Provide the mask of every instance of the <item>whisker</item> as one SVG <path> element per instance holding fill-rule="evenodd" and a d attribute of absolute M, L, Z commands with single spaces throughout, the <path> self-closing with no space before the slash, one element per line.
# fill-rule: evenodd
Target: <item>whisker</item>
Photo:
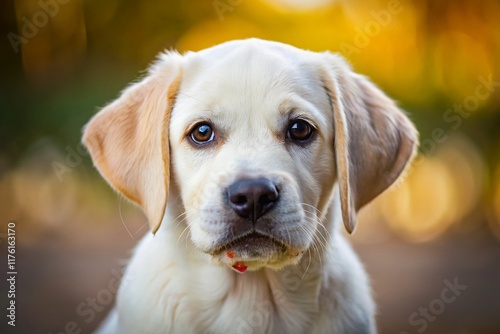
<path fill-rule="evenodd" d="M 179 220 L 175 226 L 176 229 L 181 223 L 182 223 L 187 220 L 187 211 L 184 211 L 186 212 L 182 213 L 173 220 L 172 224 L 173 224 L 178 220 Z"/>
<path fill-rule="evenodd" d="M 318 255 L 318 259 L 322 267 L 323 265 L 323 256 L 325 256 L 324 252 L 328 249 L 328 246 L 332 237 L 330 233 L 319 217 L 321 214 L 321 212 L 311 205 L 306 203 L 302 203 L 303 209 L 307 215 L 307 221 L 312 222 L 306 226 L 314 226 L 314 231 L 310 231 L 312 230 L 303 228 L 304 233 L 305 233 L 312 238 L 312 242 L 311 249 Z M 314 222 L 317 224 L 312 224 Z"/>
<path fill-rule="evenodd" d="M 304 272 L 299 283 L 299 287 L 301 285 L 310 267 L 311 261 L 312 263 L 312 256 L 310 248 L 308 251 L 309 255 L 309 259 L 308 264 L 305 271 Z"/>
<path fill-rule="evenodd" d="M 319 212 L 321 215 L 321 212 L 311 205 L 310 205 L 306 203 L 302 203 L 302 205 L 312 208 L 314 211 L 308 210 L 310 209 L 304 208 L 305 212 L 310 214 L 314 220 L 322 229 L 327 236 L 329 238 L 327 239 L 320 230 L 319 230 L 316 225 L 316 229 L 326 243 L 328 243 L 328 240 L 330 240 L 332 236 L 331 235 L 329 231 L 326 227 L 321 221 L 321 220 L 316 212 Z"/>
<path fill-rule="evenodd" d="M 122 214 L 122 209 L 121 205 L 122 197 L 118 195 L 119 197 L 118 196 L 119 213 L 120 219 L 123 225 L 127 232 L 130 236 L 131 238 L 135 240 L 134 236 L 131 233 L 127 227 L 124 221 Z"/>
<path fill-rule="evenodd" d="M 210 109 L 213 109 L 211 108 L 213 107 L 208 104 L 190 95 L 186 94 L 182 92 L 177 92 L 178 95 L 182 95 L 190 98 L 205 105 L 206 106 Z"/>
<path fill-rule="evenodd" d="M 177 249 L 178 243 L 180 240 L 183 234 L 189 229 L 189 225 L 186 226 L 186 227 L 179 236 L 177 240 L 175 245 L 175 249 Z M 187 233 L 186 237 L 188 235 Z"/>

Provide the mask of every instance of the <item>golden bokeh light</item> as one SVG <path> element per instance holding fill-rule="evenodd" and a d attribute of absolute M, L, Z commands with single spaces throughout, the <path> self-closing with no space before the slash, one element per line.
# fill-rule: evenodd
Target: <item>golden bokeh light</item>
<path fill-rule="evenodd" d="M 422 241 L 427 240 L 443 232 L 451 223 L 447 216 L 454 205 L 452 191 L 454 185 L 446 165 L 437 158 L 420 157 L 419 165 L 413 171 L 406 180 L 384 195 L 380 205 L 385 220 L 394 231 L 413 241 Z"/>
<path fill-rule="evenodd" d="M 436 82 L 439 88 L 447 92 L 451 99 L 459 101 L 474 93 L 478 83 L 477 77 L 480 75 L 486 76 L 493 72 L 493 59 L 490 58 L 490 54 L 484 47 L 482 43 L 464 32 L 456 31 L 447 31 L 440 34 L 434 50 L 434 59 L 435 69 L 434 73 Z M 461 66 L 464 60 L 468 63 L 467 67 Z"/>
<path fill-rule="evenodd" d="M 375 203 L 380 210 L 385 220 L 394 231 L 410 241 L 425 241 L 433 238 L 441 234 L 453 224 L 461 220 L 476 206 L 482 191 L 482 175 L 484 168 L 484 164 L 476 149 L 469 141 L 462 137 L 450 137 L 433 156 L 419 156 L 406 179 L 381 196 L 380 202 Z"/>
<path fill-rule="evenodd" d="M 265 0 L 269 3 L 285 10 L 309 10 L 321 8 L 328 6 L 335 2 L 340 2 L 333 0 L 310 0 L 306 1 L 300 0 Z"/>
<path fill-rule="evenodd" d="M 63 178 L 59 179 L 53 169 L 52 164 L 55 161 L 64 161 L 64 155 L 51 142 L 44 140 L 33 145 L 24 158 L 20 167 L 16 171 L 12 172 L 11 178 L 12 182 L 12 193 L 15 204 L 19 207 L 25 220 L 35 223 L 40 226 L 55 227 L 68 221 L 75 213 L 79 201 L 78 196 L 78 188 L 79 180 L 75 177 L 71 177 L 72 172 L 68 168 L 68 172 Z"/>

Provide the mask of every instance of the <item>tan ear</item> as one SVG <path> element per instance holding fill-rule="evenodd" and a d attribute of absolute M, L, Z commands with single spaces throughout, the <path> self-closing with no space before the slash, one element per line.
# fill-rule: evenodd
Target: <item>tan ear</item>
<path fill-rule="evenodd" d="M 410 120 L 396 105 L 393 101 L 365 77 L 354 73 L 342 57 L 326 53 L 325 66 L 323 76 L 325 87 L 330 97 L 334 116 L 335 136 L 335 151 L 343 221 L 346 229 L 350 234 L 354 230 L 357 220 L 357 212 L 364 206 L 385 190 L 398 179 L 414 156 L 418 142 L 418 133 Z"/>
<path fill-rule="evenodd" d="M 169 185 L 169 153 L 168 134 L 170 114 L 180 82 L 180 65 L 181 55 L 172 52 L 163 55 L 157 63 L 152 66 L 147 76 L 141 81 L 126 89 L 119 98 L 98 112 L 85 127 L 83 135 L 83 142 L 89 151 L 96 167 L 109 184 L 131 201 L 142 207 L 149 221 L 150 227 L 153 233 L 157 231 L 161 223 L 165 211 Z"/>

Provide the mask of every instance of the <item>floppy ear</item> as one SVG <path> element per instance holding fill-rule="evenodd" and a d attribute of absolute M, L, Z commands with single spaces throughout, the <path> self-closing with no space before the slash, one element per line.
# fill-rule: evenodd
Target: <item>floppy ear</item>
<path fill-rule="evenodd" d="M 171 52 L 161 56 L 156 64 L 152 66 L 147 76 L 141 81 L 126 89 L 119 98 L 98 112 L 85 127 L 83 135 L 83 142 L 89 151 L 96 167 L 109 184 L 131 201 L 142 207 L 149 221 L 150 227 L 153 233 L 157 231 L 161 223 L 165 211 L 169 185 L 169 153 L 168 134 L 170 114 L 180 82 L 180 61 L 182 57 L 176 53 Z"/>
<path fill-rule="evenodd" d="M 330 98 L 333 111 L 335 138 L 335 152 L 343 222 L 348 232 L 352 233 L 355 227 L 357 219 L 357 211 L 376 197 L 385 190 L 398 179 L 414 156 L 418 142 L 418 133 L 410 120 L 396 105 L 393 101 L 365 77 L 354 73 L 342 57 L 328 53 L 323 55 L 325 65 L 323 76 L 323 81 Z"/>

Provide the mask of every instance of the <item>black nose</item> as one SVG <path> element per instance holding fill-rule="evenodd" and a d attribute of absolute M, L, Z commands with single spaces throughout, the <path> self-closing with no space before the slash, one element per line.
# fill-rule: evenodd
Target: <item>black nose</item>
<path fill-rule="evenodd" d="M 278 200 L 279 194 L 275 184 L 269 180 L 264 178 L 259 178 L 257 179 L 244 179 L 234 182 L 228 189 L 228 194 L 229 204 L 234 211 L 242 218 L 248 218 L 255 222 L 260 217 L 270 210 Z"/>

